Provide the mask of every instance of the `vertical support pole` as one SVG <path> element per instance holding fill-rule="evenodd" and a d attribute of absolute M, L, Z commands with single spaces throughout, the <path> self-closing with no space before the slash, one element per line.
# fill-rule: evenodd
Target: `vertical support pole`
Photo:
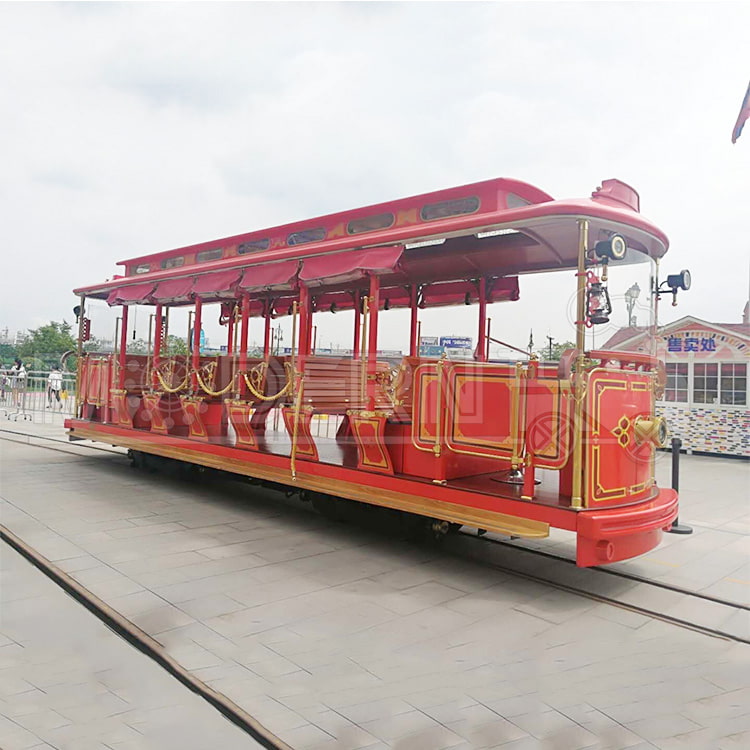
<path fill-rule="evenodd" d="M 312 337 L 312 313 L 311 298 L 306 284 L 300 283 L 299 290 L 299 309 L 300 313 L 299 322 L 299 368 L 302 372 L 305 358 L 310 354 L 310 349 Z"/>
<path fill-rule="evenodd" d="M 586 219 L 578 219 L 579 233 L 579 241 L 577 271 L 576 276 L 577 280 L 576 315 L 576 348 L 582 353 L 585 348 L 585 336 L 586 326 L 585 327 L 586 278 L 585 258 L 588 242 L 588 237 L 589 221 Z"/>
<path fill-rule="evenodd" d="M 250 300 L 248 291 L 242 294 L 241 307 L 241 319 L 239 349 L 239 372 L 246 372 L 247 368 L 247 357 L 249 333 Z M 245 388 L 244 382 L 240 376 L 238 388 L 238 392 L 244 392 Z"/>
<path fill-rule="evenodd" d="M 410 329 L 410 356 L 415 357 L 419 356 L 418 316 L 418 288 L 416 284 L 410 284 L 410 308 L 411 312 Z"/>
<path fill-rule="evenodd" d="M 234 342 L 235 322 L 235 308 L 233 303 L 230 308 L 230 312 L 227 329 L 227 354 L 231 356 L 234 352 L 233 344 Z"/>
<path fill-rule="evenodd" d="M 584 507 L 582 488 L 583 484 L 583 447 L 585 383 L 583 370 L 585 341 L 585 305 L 586 279 L 585 258 L 588 242 L 588 235 L 589 223 L 587 219 L 578 219 L 579 239 L 577 275 L 576 347 L 578 351 L 575 378 L 575 399 L 573 433 L 573 466 L 571 508 L 580 509 Z"/>
<path fill-rule="evenodd" d="M 478 332 L 477 357 L 478 361 L 483 362 L 487 361 L 487 289 L 486 279 L 484 276 L 479 279 L 479 309 Z"/>
<path fill-rule="evenodd" d="M 362 332 L 360 348 L 359 366 L 360 374 L 360 393 L 361 403 L 365 404 L 367 397 L 367 391 L 366 387 L 367 381 L 367 368 L 368 364 L 367 349 L 367 327 L 369 315 L 369 296 L 365 295 L 362 299 L 362 319 L 361 328 Z"/>
<path fill-rule="evenodd" d="M 657 257 L 654 262 L 654 273 L 652 281 L 652 287 L 650 293 L 651 336 L 649 344 L 649 351 L 653 356 L 657 356 L 657 349 L 656 340 L 658 329 L 659 301 L 660 299 L 658 292 L 659 282 L 659 260 Z"/>
<path fill-rule="evenodd" d="M 368 409 L 374 410 L 375 406 L 376 386 L 377 348 L 378 319 L 380 288 L 380 277 L 374 274 L 370 276 L 369 305 L 369 316 L 367 364 L 367 385 Z"/>
<path fill-rule="evenodd" d="M 263 352 L 264 360 L 268 361 L 271 351 L 271 318 L 272 300 L 267 299 L 264 304 L 264 348 Z"/>
<path fill-rule="evenodd" d="M 361 308 L 362 301 L 360 291 L 353 292 L 354 298 L 354 326 L 353 349 L 353 359 L 359 360 L 360 358 L 361 324 L 362 326 L 361 317 L 362 317 Z"/>
<path fill-rule="evenodd" d="M 123 389 L 125 384 L 126 351 L 127 345 L 128 323 L 128 315 L 129 309 L 127 305 L 122 305 L 122 320 L 120 334 L 120 347 L 118 355 L 118 381 L 117 385 L 118 389 Z"/>
<path fill-rule="evenodd" d="M 679 494 L 679 472 L 680 450 L 682 446 L 682 442 L 680 438 L 672 438 L 671 443 L 671 455 L 672 459 L 671 466 L 671 484 L 672 488 Z M 675 534 L 688 535 L 693 533 L 693 528 L 679 523 L 679 515 L 674 521 L 668 531 Z"/>
<path fill-rule="evenodd" d="M 200 335 L 202 324 L 202 301 L 200 297 L 196 297 L 195 302 L 195 312 L 193 320 L 192 357 L 191 367 L 192 371 L 191 376 L 191 387 L 194 392 L 197 391 L 198 386 L 197 379 L 197 372 L 200 366 Z"/>
<path fill-rule="evenodd" d="M 159 385 L 156 372 L 161 363 L 161 354 L 163 342 L 164 325 L 163 306 L 157 303 L 155 314 L 155 322 L 154 343 L 152 365 L 152 369 L 151 388 L 157 389 Z"/>
<path fill-rule="evenodd" d="M 85 295 L 80 295 L 80 311 L 78 321 L 78 336 L 77 349 L 76 372 L 75 405 L 74 416 L 77 418 L 81 416 L 79 411 L 80 405 L 80 395 L 82 388 L 83 356 L 83 338 L 85 327 Z"/>

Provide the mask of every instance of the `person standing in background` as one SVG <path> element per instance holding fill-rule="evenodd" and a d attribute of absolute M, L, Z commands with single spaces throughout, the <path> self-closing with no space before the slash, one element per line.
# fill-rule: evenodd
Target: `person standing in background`
<path fill-rule="evenodd" d="M 61 411 L 62 409 L 62 404 L 60 395 L 62 387 L 62 374 L 59 367 L 54 366 L 48 377 L 47 389 L 48 403 L 47 409 L 53 408 L 55 400 Z"/>
<path fill-rule="evenodd" d="M 22 401 L 22 394 L 25 388 L 27 375 L 26 370 L 21 359 L 16 357 L 13 365 L 10 370 L 11 381 L 12 401 L 13 406 L 20 408 Z"/>

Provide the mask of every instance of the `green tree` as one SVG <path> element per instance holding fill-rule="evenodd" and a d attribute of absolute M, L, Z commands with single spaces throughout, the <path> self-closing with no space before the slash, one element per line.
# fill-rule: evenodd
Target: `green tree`
<path fill-rule="evenodd" d="M 32 357 L 40 360 L 47 366 L 57 364 L 61 355 L 65 352 L 77 348 L 77 344 L 71 333 L 71 325 L 63 320 L 61 323 L 53 321 L 36 329 L 29 329 L 29 335 L 27 339 L 18 349 L 18 356 L 23 359 Z"/>
<path fill-rule="evenodd" d="M 575 343 L 569 341 L 557 343 L 553 340 L 551 345 L 535 350 L 541 360 L 548 361 L 559 361 L 564 351 L 568 349 L 575 349 Z"/>
<path fill-rule="evenodd" d="M 168 335 L 162 351 L 163 351 L 164 356 L 169 356 L 184 355 L 188 354 L 188 348 L 184 339 L 175 335 Z"/>
<path fill-rule="evenodd" d="M 129 341 L 127 344 L 127 353 L 135 355 L 147 355 L 149 352 L 149 344 L 146 340 L 142 339 L 138 339 L 134 341 Z"/>
<path fill-rule="evenodd" d="M 10 365 L 14 359 L 18 356 L 18 352 L 15 346 L 11 344 L 0 344 L 0 364 Z"/>

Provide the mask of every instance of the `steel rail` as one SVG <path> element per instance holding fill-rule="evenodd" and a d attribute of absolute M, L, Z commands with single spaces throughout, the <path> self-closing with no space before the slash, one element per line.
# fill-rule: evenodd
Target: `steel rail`
<path fill-rule="evenodd" d="M 630 611 L 713 637 L 750 645 L 750 639 L 697 623 L 662 612 L 595 593 L 582 588 L 563 583 L 497 563 L 481 560 L 480 564 L 505 573 L 599 602 Z M 664 583 L 636 575 L 594 566 L 591 570 L 626 579 L 686 596 L 704 600 L 736 610 L 750 610 L 747 605 Z M 459 532 L 460 536 L 492 544 L 568 564 L 574 564 L 574 560 L 546 552 L 519 546 L 491 538 L 479 537 L 475 533 Z M 78 452 L 20 441 L 12 441 L 23 444 L 80 456 Z M 0 430 L 2 432 L 30 437 L 39 437 L 54 442 L 65 442 L 54 438 L 4 430 Z M 116 452 L 94 446 L 81 445 L 78 447 L 110 453 Z M 458 551 L 447 551 L 453 556 L 464 557 Z"/>
<path fill-rule="evenodd" d="M 193 675 L 170 656 L 162 645 L 60 569 L 0 523 L 0 539 L 13 549 L 125 641 L 156 663 L 179 682 L 200 697 L 240 729 L 257 741 L 261 746 L 270 750 L 291 750 L 293 749 L 238 705 Z"/>
<path fill-rule="evenodd" d="M 593 566 L 587 569 L 663 589 L 679 594 L 746 611 L 750 611 L 750 605 L 745 604 L 707 594 L 664 582 L 658 581 L 636 574 L 599 566 Z M 496 545 L 567 564 L 576 566 L 576 560 L 548 552 L 514 544 L 505 541 L 484 536 L 478 537 L 474 533 L 458 532 L 462 536 L 481 539 L 482 542 Z"/>

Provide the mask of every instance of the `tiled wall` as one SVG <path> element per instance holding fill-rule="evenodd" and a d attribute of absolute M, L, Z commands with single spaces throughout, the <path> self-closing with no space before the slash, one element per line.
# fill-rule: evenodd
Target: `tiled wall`
<path fill-rule="evenodd" d="M 683 449 L 727 455 L 750 457 L 750 409 L 730 409 L 695 407 L 689 408 L 685 405 L 673 404 L 657 404 L 657 413 L 665 417 L 669 427 L 670 436 L 682 439 Z"/>

